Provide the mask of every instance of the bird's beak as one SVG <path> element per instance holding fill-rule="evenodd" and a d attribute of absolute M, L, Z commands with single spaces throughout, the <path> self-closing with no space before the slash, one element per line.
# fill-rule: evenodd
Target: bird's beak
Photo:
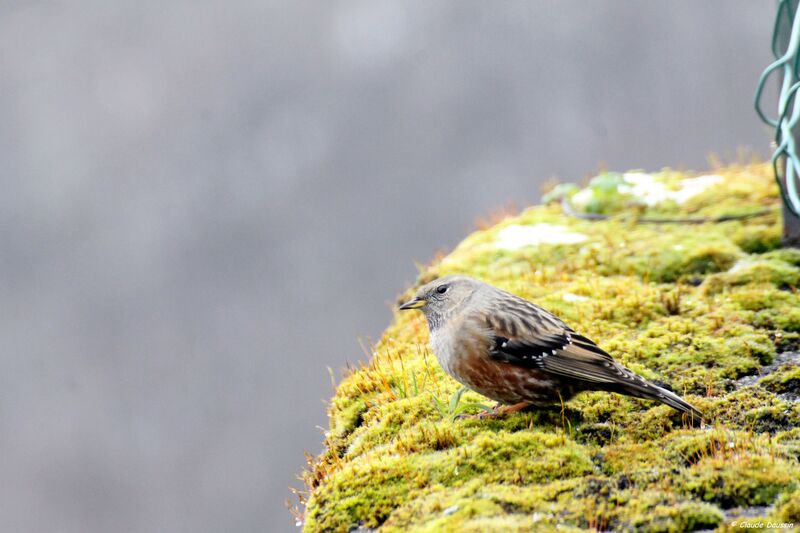
<path fill-rule="evenodd" d="M 417 309 L 427 304 L 426 300 L 417 297 L 399 306 L 399 310 L 404 310 Z"/>

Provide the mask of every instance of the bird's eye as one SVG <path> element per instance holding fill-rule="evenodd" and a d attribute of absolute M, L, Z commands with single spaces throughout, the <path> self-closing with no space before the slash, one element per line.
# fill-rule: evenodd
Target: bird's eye
<path fill-rule="evenodd" d="M 448 289 L 449 287 L 446 285 L 442 285 L 438 287 L 437 286 L 436 292 L 440 294 L 444 294 Z"/>

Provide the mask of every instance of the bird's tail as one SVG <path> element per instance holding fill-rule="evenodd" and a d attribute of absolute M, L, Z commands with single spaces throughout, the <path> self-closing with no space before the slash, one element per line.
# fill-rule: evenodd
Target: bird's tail
<path fill-rule="evenodd" d="M 691 420 L 694 421 L 702 422 L 703 418 L 702 412 L 671 391 L 651 383 L 651 387 L 655 390 L 656 394 L 652 398 L 672 407 L 677 410 L 685 413 L 690 416 Z"/>
<path fill-rule="evenodd" d="M 679 411 L 686 413 L 692 421 L 702 422 L 703 418 L 702 412 L 687 402 L 678 395 L 635 374 L 627 369 L 623 369 L 630 373 L 624 383 L 618 383 L 613 387 L 613 391 L 643 399 L 655 400 L 670 406 Z"/>

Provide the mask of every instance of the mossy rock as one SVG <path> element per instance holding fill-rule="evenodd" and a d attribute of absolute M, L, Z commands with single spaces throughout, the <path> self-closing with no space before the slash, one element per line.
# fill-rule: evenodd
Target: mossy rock
<path fill-rule="evenodd" d="M 800 348 L 800 251 L 780 248 L 779 200 L 768 164 L 716 169 L 723 181 L 680 204 L 674 200 L 628 218 L 621 212 L 600 223 L 569 218 L 556 206 L 537 206 L 468 236 L 454 251 L 421 270 L 418 284 L 454 272 L 472 275 L 536 302 L 556 313 L 639 374 L 668 384 L 706 414 L 706 427 L 695 427 L 668 406 L 602 392 L 582 393 L 564 406 L 519 413 L 495 420 L 457 419 L 454 414 L 478 412 L 492 402 L 472 392 L 458 393 L 459 386 L 442 371 L 428 347 L 428 328 L 419 313 L 399 313 L 374 348 L 371 360 L 346 374 L 330 404 L 325 450 L 306 471 L 307 501 L 301 518 L 305 531 L 552 531 L 684 531 L 733 528 L 732 522 L 800 522 L 800 401 L 800 369 L 788 352 Z M 695 225 L 635 223 L 640 216 L 707 217 L 766 209 L 769 213 L 752 219 Z M 653 176 L 675 191 L 690 175 L 665 170 Z"/>
<path fill-rule="evenodd" d="M 796 395 L 800 395 L 800 365 L 796 364 L 788 364 L 779 368 L 772 374 L 761 380 L 760 384 L 766 389 L 774 393 L 779 394 L 787 393 Z"/>

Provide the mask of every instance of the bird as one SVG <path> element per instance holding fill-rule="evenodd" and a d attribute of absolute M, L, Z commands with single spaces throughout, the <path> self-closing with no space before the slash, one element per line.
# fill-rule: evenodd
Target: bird
<path fill-rule="evenodd" d="M 430 344 L 440 364 L 447 373 L 464 386 L 499 403 L 494 410 L 481 416 L 497 416 L 530 408 L 563 403 L 582 391 L 605 391 L 663 403 L 695 419 L 702 420 L 702 413 L 676 394 L 642 377 L 615 361 L 612 356 L 587 337 L 578 333 L 554 314 L 525 299 L 468 276 L 453 275 L 439 278 L 419 288 L 414 298 L 400 305 L 399 310 L 420 310 L 425 316 L 430 334 Z"/>

